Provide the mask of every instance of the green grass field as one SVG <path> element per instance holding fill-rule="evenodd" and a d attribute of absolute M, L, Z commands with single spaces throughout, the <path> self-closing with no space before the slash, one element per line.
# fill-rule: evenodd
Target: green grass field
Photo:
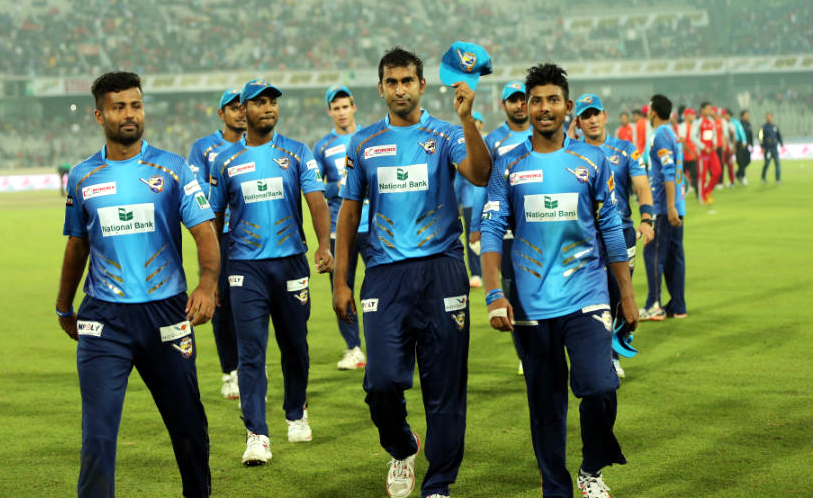
<path fill-rule="evenodd" d="M 616 432 L 630 464 L 605 469 L 605 479 L 616 497 L 766 497 L 809 496 L 813 487 L 813 360 L 813 161 L 784 161 L 784 185 L 759 185 L 757 164 L 750 166 L 751 187 L 715 192 L 716 205 L 702 208 L 690 201 L 686 229 L 688 319 L 643 324 L 634 337 L 640 355 L 623 363 L 627 373 L 620 390 Z M 0 224 L 3 228 L 0 346 L 0 497 L 74 496 L 81 440 L 81 409 L 75 362 L 75 345 L 59 328 L 53 310 L 65 240 L 61 235 L 63 202 L 55 191 L 0 195 Z M 209 324 L 197 328 L 199 382 L 210 425 L 212 479 L 215 497 L 384 497 L 388 457 L 380 447 L 363 398 L 361 371 L 339 372 L 334 368 L 344 347 L 331 310 L 327 275 L 312 277 L 313 310 L 310 324 L 311 372 L 309 396 L 313 443 L 288 444 L 282 404 L 279 352 L 272 340 L 268 353 L 268 416 L 274 459 L 265 467 L 245 468 L 240 464 L 245 433 L 235 401 L 221 399 L 219 365 Z M 466 453 L 453 494 L 464 497 L 539 497 L 539 478 L 531 446 L 524 382 L 516 373 L 517 362 L 509 336 L 489 329 L 481 289 L 472 290 L 472 320 Z M 119 497 L 181 496 L 180 480 L 165 428 L 140 377 L 132 375 L 118 441 L 117 488 Z M 571 397 L 568 467 L 575 472 L 580 462 L 577 401 Z M 418 387 L 408 391 L 409 420 L 420 435 L 426 430 Z M 641 256 L 634 280 L 638 303 L 642 305 L 646 286 Z M 185 247 L 189 280 L 196 281 L 194 246 L 188 236 Z M 427 463 L 422 455 L 416 464 L 421 479 Z"/>

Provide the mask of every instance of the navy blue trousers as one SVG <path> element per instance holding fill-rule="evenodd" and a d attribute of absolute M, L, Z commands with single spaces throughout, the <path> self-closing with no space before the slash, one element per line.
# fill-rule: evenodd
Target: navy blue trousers
<path fill-rule="evenodd" d="M 231 309 L 228 281 L 228 259 L 227 255 L 229 234 L 225 232 L 220 241 L 221 259 L 221 264 L 218 282 L 218 292 L 220 304 L 216 309 L 212 319 L 212 325 L 215 342 L 221 366 L 221 372 L 228 373 L 238 368 L 238 362 L 237 341 Z"/>
<path fill-rule="evenodd" d="M 265 364 L 269 332 L 269 317 L 273 324 L 276 340 L 279 348 L 284 390 L 283 408 L 287 420 L 297 420 L 302 418 L 305 405 L 309 366 L 309 356 L 307 340 L 307 322 L 310 313 L 309 272 L 306 256 L 301 254 L 290 257 L 250 261 L 234 260 L 229 261 L 229 277 L 232 309 L 237 333 L 239 360 L 239 372 L 238 379 L 244 423 L 247 429 L 257 434 L 268 435 L 268 429 L 265 417 L 265 398 L 267 391 Z"/>
<path fill-rule="evenodd" d="M 429 465 L 420 491 L 423 497 L 436 493 L 448 494 L 449 487 L 455 480 L 463 457 L 466 411 L 467 366 L 469 342 L 468 276 L 462 259 L 446 256 L 434 256 L 376 266 L 367 269 L 361 292 L 361 300 L 368 360 L 363 384 L 372 419 L 379 432 L 380 444 L 393 458 L 403 459 L 415 453 L 417 448 L 408 422 L 404 391 L 412 387 L 415 362 L 417 358 L 427 426 L 424 449 Z"/>
<path fill-rule="evenodd" d="M 568 395 L 568 368 L 565 356 L 565 348 L 570 360 L 570 385 L 576 397 L 581 398 L 580 413 L 583 461 L 581 467 L 590 472 L 596 472 L 613 463 L 625 464 L 626 460 L 613 433 L 617 407 L 616 392 L 619 386 L 619 381 L 611 362 L 611 334 L 609 328 L 609 307 L 585 313 L 578 311 L 561 317 L 515 325 L 513 334 L 518 352 L 523 364 L 530 414 L 532 442 L 542 478 L 543 496 L 548 497 L 572 498 L 574 485 L 565 465 Z"/>
<path fill-rule="evenodd" d="M 183 495 L 187 497 L 203 497 L 211 495 L 211 477 L 208 463 L 209 445 L 207 419 L 200 399 L 195 364 L 196 354 L 194 334 L 184 312 L 187 296 L 183 293 L 164 300 L 139 304 L 110 303 L 86 296 L 78 311 L 79 340 L 77 350 L 77 364 L 82 402 L 82 442 L 80 472 L 77 487 L 78 497 L 114 497 L 116 443 L 129 376 L 134 365 L 150 391 L 170 436 L 183 485 Z"/>
<path fill-rule="evenodd" d="M 685 259 L 683 247 L 683 225 L 674 228 L 668 221 L 668 215 L 656 215 L 655 224 L 655 239 L 644 248 L 644 258 L 647 276 L 648 292 L 645 307 L 649 308 L 656 302 L 661 303 L 661 287 L 664 276 L 668 268 L 667 283 L 667 289 L 670 293 L 671 299 L 665 310 L 671 313 L 686 314 L 685 291 Z"/>
<path fill-rule="evenodd" d="M 767 148 L 763 151 L 764 153 L 764 164 L 761 175 L 762 181 L 766 180 L 767 171 L 772 160 L 775 162 L 775 177 L 776 181 L 781 181 L 781 168 L 779 152 L 777 146 L 772 148 Z"/>

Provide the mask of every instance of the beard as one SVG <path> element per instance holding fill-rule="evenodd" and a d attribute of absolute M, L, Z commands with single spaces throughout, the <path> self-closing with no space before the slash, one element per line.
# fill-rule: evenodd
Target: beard
<path fill-rule="evenodd" d="M 514 124 L 518 125 L 522 125 L 528 122 L 529 121 L 529 117 L 527 114 L 523 117 L 519 118 L 513 115 L 508 115 L 508 119 Z"/>
<path fill-rule="evenodd" d="M 108 140 L 112 142 L 127 146 L 131 145 L 137 142 L 142 138 L 144 130 L 143 124 L 135 123 L 125 123 L 128 124 L 134 124 L 136 128 L 132 131 L 123 131 L 121 128 L 113 129 L 106 127 L 105 133 Z"/>
<path fill-rule="evenodd" d="M 271 133 L 275 129 L 276 120 L 274 120 L 272 124 L 267 121 L 261 122 L 255 122 L 251 120 L 247 115 L 246 118 L 247 126 L 253 129 L 259 134 L 264 135 Z"/>
<path fill-rule="evenodd" d="M 246 127 L 235 127 L 227 124 L 226 127 L 233 132 L 237 134 L 242 134 L 246 131 Z"/>

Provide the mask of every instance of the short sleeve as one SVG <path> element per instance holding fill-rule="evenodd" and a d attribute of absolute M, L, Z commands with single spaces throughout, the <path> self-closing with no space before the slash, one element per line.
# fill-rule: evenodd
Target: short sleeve
<path fill-rule="evenodd" d="M 325 190 L 324 184 L 320 173 L 318 164 L 309 147 L 303 144 L 300 148 L 300 154 L 301 162 L 299 165 L 300 187 L 303 193 L 308 193 Z"/>
<path fill-rule="evenodd" d="M 481 253 L 490 252 L 502 253 L 502 242 L 509 225 L 509 219 L 511 215 L 510 197 L 506 180 L 503 174 L 504 168 L 502 162 L 498 160 L 492 169 L 488 184 L 486 188 L 486 199 L 480 215 Z"/>
<path fill-rule="evenodd" d="M 185 226 L 192 227 L 205 221 L 213 219 L 214 215 L 206 195 L 201 189 L 194 175 L 185 160 L 178 172 L 180 183 L 178 190 L 178 194 L 180 198 L 181 217 Z"/>
<path fill-rule="evenodd" d="M 65 212 L 63 231 L 63 235 L 79 237 L 83 237 L 87 236 L 87 222 L 83 207 L 81 193 L 76 191 L 76 175 L 74 168 L 69 175 L 67 185 L 67 192 Z"/>
<path fill-rule="evenodd" d="M 225 179 L 222 174 L 223 162 L 220 158 L 220 153 L 211 168 L 210 173 L 210 181 L 209 202 L 212 210 L 216 213 L 221 213 L 225 211 L 228 200 Z"/>
<path fill-rule="evenodd" d="M 346 150 L 345 167 L 345 171 L 344 176 L 339 194 L 340 197 L 352 200 L 359 201 L 363 200 L 366 186 L 366 178 L 361 164 L 358 163 L 356 152 L 357 148 L 355 136 Z"/>

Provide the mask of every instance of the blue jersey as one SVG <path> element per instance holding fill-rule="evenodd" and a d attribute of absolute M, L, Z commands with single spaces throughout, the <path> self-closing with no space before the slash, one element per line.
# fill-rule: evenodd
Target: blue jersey
<path fill-rule="evenodd" d="M 331 220 L 331 236 L 335 238 L 337 217 L 341 204 L 341 198 L 338 193 L 344 176 L 346 157 L 346 151 L 353 134 L 338 135 L 334 129 L 314 145 L 314 155 L 319 167 L 320 172 L 326 184 L 325 195 L 330 212 Z M 361 219 L 358 232 L 368 232 L 368 215 L 369 203 L 365 202 L 362 207 Z M 362 128 L 358 127 L 357 131 Z"/>
<path fill-rule="evenodd" d="M 153 147 L 142 141 L 141 151 L 135 157 L 122 161 L 106 160 L 106 147 L 70 170 L 68 179 L 64 229 L 64 235 L 88 238 L 91 249 L 88 272 L 84 287 L 86 294 L 103 301 L 123 303 L 141 303 L 166 299 L 185 291 L 187 287 L 182 262 L 180 223 L 193 227 L 214 217 L 206 197 L 183 157 Z"/>
<path fill-rule="evenodd" d="M 446 254 L 463 260 L 463 254 L 461 241 L 462 227 L 458 214 L 454 185 L 456 166 L 467 156 L 462 128 L 437 119 L 422 111 L 419 123 L 406 127 L 390 126 L 388 117 L 356 133 L 352 139 L 347 154 L 346 184 L 341 188 L 340 197 L 360 201 L 368 194 L 370 203 L 369 218 L 369 260 L 367 267 L 438 254 Z"/>
<path fill-rule="evenodd" d="M 649 172 L 649 181 L 653 196 L 653 205 L 656 215 L 668 214 L 664 181 L 676 182 L 676 164 L 680 157 L 676 135 L 669 124 L 662 124 L 652 133 L 651 145 L 649 152 L 650 163 Z"/>
<path fill-rule="evenodd" d="M 195 174 L 204 192 L 208 198 L 210 186 L 209 185 L 210 171 L 218 152 L 232 144 L 223 138 L 222 132 L 219 130 L 211 134 L 197 139 L 190 148 L 188 159 L 189 164 L 192 170 Z"/>
<path fill-rule="evenodd" d="M 626 246 L 616 203 L 612 171 L 605 156 L 599 148 L 566 137 L 562 149 L 546 154 L 533 152 L 530 139 L 495 161 L 488 186 L 488 199 L 481 224 L 482 252 L 501 252 L 503 235 L 509 228 L 514 231 L 514 239 L 511 257 L 517 291 L 515 313 L 518 320 L 537 320 L 563 316 L 588 306 L 609 305 L 606 262 L 627 261 Z M 596 204 L 600 205 L 596 217 Z"/>
<path fill-rule="evenodd" d="M 228 254 L 229 260 L 254 260 L 285 257 L 307 252 L 302 224 L 302 211 L 301 194 L 324 190 L 317 163 L 310 150 L 305 144 L 274 133 L 270 142 L 255 147 L 247 146 L 244 138 L 219 153 L 212 168 L 210 202 L 215 213 L 223 212 L 227 206 L 230 210 L 230 233 Z"/>
<path fill-rule="evenodd" d="M 643 159 L 631 142 L 607 135 L 605 142 L 600 147 L 608 160 L 613 173 L 618 210 L 624 228 L 630 228 L 634 226 L 631 216 L 631 210 L 629 198 L 632 192 L 632 177 L 639 176 L 646 176 L 647 174 Z"/>
<path fill-rule="evenodd" d="M 502 125 L 487 135 L 485 141 L 491 155 L 494 160 L 508 153 L 533 134 L 530 126 L 525 130 L 516 132 L 511 130 L 506 121 Z M 472 210 L 471 231 L 480 231 L 480 220 L 486 200 L 488 190 L 484 187 L 475 187 L 472 204 Z M 511 237 L 510 232 L 506 238 Z"/>
<path fill-rule="evenodd" d="M 680 217 L 685 216 L 685 212 L 686 204 L 685 205 L 686 192 L 688 185 L 686 177 L 684 173 L 683 156 L 683 143 L 678 140 L 678 158 L 676 166 L 675 178 L 675 187 L 676 191 L 675 206 Z"/>

